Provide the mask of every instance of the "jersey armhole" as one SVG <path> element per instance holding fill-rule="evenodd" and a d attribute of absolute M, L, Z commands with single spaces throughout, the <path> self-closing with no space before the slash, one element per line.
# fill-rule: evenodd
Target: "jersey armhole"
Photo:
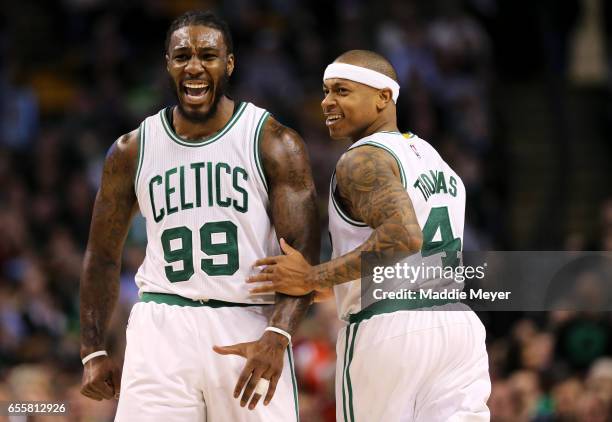
<path fill-rule="evenodd" d="M 331 180 L 330 187 L 330 200 L 339 216 L 347 223 L 353 226 L 360 227 L 369 227 L 365 222 L 353 219 L 349 215 L 342 207 L 338 200 L 337 202 L 335 193 L 337 185 L 336 178 L 336 171 L 334 170 Z"/>
<path fill-rule="evenodd" d="M 146 120 L 144 120 L 139 127 L 138 134 L 138 151 L 137 158 L 138 156 L 137 167 L 134 182 L 134 188 L 137 195 L 138 193 L 138 186 L 139 178 L 143 163 L 144 159 L 145 137 L 146 124 Z"/>
<path fill-rule="evenodd" d="M 403 187 L 407 190 L 407 185 L 405 173 L 401 161 L 397 155 L 388 147 L 378 142 L 369 140 L 355 147 L 350 149 L 358 148 L 364 146 L 371 146 L 385 150 L 388 153 L 393 157 L 397 164 L 398 168 L 400 172 L 400 179 Z"/>
<path fill-rule="evenodd" d="M 261 140 L 262 134 L 262 130 L 270 114 L 268 111 L 265 111 L 260 118 L 257 124 L 254 137 L 254 152 L 254 157 L 258 175 L 264 187 L 266 192 L 269 193 L 268 184 L 263 169 L 263 165 L 261 160 L 260 147 Z"/>

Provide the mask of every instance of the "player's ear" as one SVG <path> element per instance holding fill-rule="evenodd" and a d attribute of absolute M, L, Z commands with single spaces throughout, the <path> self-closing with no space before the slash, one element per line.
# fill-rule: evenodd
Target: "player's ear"
<path fill-rule="evenodd" d="M 391 89 L 387 88 L 384 88 L 380 90 L 379 89 L 376 105 L 379 110 L 382 110 L 386 108 L 392 100 L 392 93 Z"/>
<path fill-rule="evenodd" d="M 234 69 L 235 62 L 235 58 L 234 55 L 230 53 L 228 56 L 227 61 L 226 68 L 226 72 L 229 78 L 232 74 Z"/>
<path fill-rule="evenodd" d="M 170 57 L 166 52 L 165 56 L 166 64 L 166 69 L 169 73 L 170 71 Z"/>

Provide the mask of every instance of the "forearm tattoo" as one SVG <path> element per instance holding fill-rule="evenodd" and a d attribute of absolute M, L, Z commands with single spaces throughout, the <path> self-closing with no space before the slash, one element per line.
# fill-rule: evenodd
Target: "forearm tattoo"
<path fill-rule="evenodd" d="M 110 149 L 105 162 L 100 189 L 97 194 L 94 206 L 88 243 L 85 255 L 81 278 L 80 293 L 81 343 L 82 353 L 94 349 L 104 348 L 105 332 L 119 294 L 119 278 L 122 250 L 132 217 L 137 208 L 133 184 L 135 158 L 132 141 L 132 133 L 119 139 Z"/>
<path fill-rule="evenodd" d="M 270 186 L 270 216 L 278 237 L 283 238 L 293 247 L 301 252 L 312 265 L 318 263 L 320 244 L 320 233 L 319 218 L 316 203 L 316 193 L 308 156 L 304 143 L 297 133 L 270 118 L 266 124 L 261 147 L 264 170 Z M 312 301 L 312 295 L 294 297 L 277 293 L 276 303 L 269 324 L 294 334 Z"/>
<path fill-rule="evenodd" d="M 315 284 L 323 288 L 361 278 L 361 252 L 373 252 L 382 257 L 402 255 L 409 255 L 420 250 L 422 241 L 422 235 L 411 200 L 400 180 L 397 164 L 389 154 L 380 148 L 368 146 L 361 146 L 347 152 L 338 163 L 336 171 L 337 185 L 337 196 L 341 204 L 353 218 L 362 221 L 374 229 L 370 237 L 361 245 L 352 251 L 338 258 L 315 267 Z"/>

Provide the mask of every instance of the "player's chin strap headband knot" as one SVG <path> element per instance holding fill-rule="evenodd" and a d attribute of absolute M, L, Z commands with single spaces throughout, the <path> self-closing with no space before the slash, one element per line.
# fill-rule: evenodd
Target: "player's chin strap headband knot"
<path fill-rule="evenodd" d="M 344 63 L 332 63 L 325 69 L 323 80 L 334 78 L 338 78 L 345 79 L 364 84 L 378 89 L 389 88 L 392 92 L 392 98 L 394 103 L 397 103 L 400 88 L 399 84 L 389 77 L 373 70 L 362 67 Z"/>

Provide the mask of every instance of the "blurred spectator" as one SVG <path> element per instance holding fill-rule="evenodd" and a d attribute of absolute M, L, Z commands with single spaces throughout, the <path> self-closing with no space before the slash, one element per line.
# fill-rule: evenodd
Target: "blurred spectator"
<path fill-rule="evenodd" d="M 19 71 L 13 63 L 10 67 L 0 67 L 0 109 L 1 113 L 0 124 L 0 147 L 4 146 L 14 150 L 25 150 L 33 140 L 38 130 L 38 108 L 36 96 L 32 88 L 22 83 L 16 83 L 17 75 Z"/>
<path fill-rule="evenodd" d="M 599 237 L 596 243 L 592 249 L 595 250 L 612 251 L 612 198 L 607 198 L 602 204 L 600 210 L 600 227 L 598 231 Z"/>
<path fill-rule="evenodd" d="M 553 387 L 552 391 L 552 395 L 554 403 L 554 414 L 555 420 L 566 421 L 575 420 L 577 409 L 577 404 L 583 392 L 583 384 L 576 378 L 570 378 Z"/>
<path fill-rule="evenodd" d="M 517 408 L 517 418 L 521 420 L 529 420 L 537 414 L 539 404 L 542 394 L 538 373 L 534 371 L 518 371 L 511 375 L 508 380 L 508 384 L 512 392 Z"/>
<path fill-rule="evenodd" d="M 601 358 L 594 362 L 589 371 L 586 381 L 587 389 L 598 397 L 603 403 L 606 408 L 612 410 L 612 358 Z"/>
<path fill-rule="evenodd" d="M 519 410 L 519 405 L 517 397 L 513 393 L 512 389 L 507 382 L 500 381 L 493 383 L 490 397 L 488 403 L 491 413 L 491 422 L 514 422 L 518 420 Z"/>
<path fill-rule="evenodd" d="M 610 420 L 610 409 L 601 398 L 594 394 L 588 392 L 582 395 L 581 395 L 576 406 L 575 419 L 578 421 L 601 422 L 605 422 Z"/>

